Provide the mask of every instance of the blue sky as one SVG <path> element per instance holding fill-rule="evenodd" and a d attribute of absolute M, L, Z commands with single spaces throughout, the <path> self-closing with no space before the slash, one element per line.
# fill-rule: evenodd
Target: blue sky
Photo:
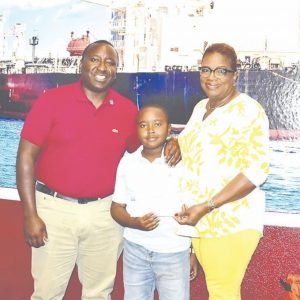
<path fill-rule="evenodd" d="M 0 0 L 0 12 L 4 17 L 4 33 L 8 35 L 5 40 L 5 46 L 7 51 L 11 51 L 14 45 L 14 38 L 9 35 L 16 23 L 21 23 L 25 25 L 25 53 L 26 57 L 31 58 L 32 49 L 29 45 L 29 38 L 37 34 L 39 38 L 39 44 L 36 48 L 36 56 L 48 56 L 50 52 L 52 56 L 67 56 L 70 54 L 65 50 L 70 39 L 71 30 L 74 32 L 74 37 L 81 37 L 88 29 L 90 32 L 91 41 L 98 39 L 109 39 L 110 35 L 109 27 L 110 13 L 109 8 L 79 0 L 14 0 L 6 1 Z"/>
<path fill-rule="evenodd" d="M 39 35 L 39 44 L 36 48 L 36 56 L 53 56 L 70 56 L 66 49 L 67 45 L 70 40 L 70 33 L 74 30 L 74 37 L 80 37 L 89 30 L 92 41 L 98 39 L 110 39 L 109 23 L 110 19 L 110 8 L 90 3 L 89 0 L 0 0 L 0 14 L 4 15 L 5 20 L 4 27 L 4 32 L 9 33 L 17 22 L 26 25 L 25 36 L 25 54 L 27 58 L 31 58 L 32 49 L 28 42 L 33 35 Z M 213 13 L 206 18 L 205 28 L 209 41 L 226 41 L 237 49 L 258 50 L 263 49 L 267 41 L 268 49 L 274 51 L 299 52 L 300 37 L 299 28 L 299 0 L 282 0 L 278 1 L 270 0 L 215 0 L 216 4 Z M 7 36 L 5 44 L 7 52 L 12 52 L 14 38 Z M 174 39 L 182 38 L 177 31 Z M 176 0 L 164 0 L 171 2 Z M 111 2 L 108 0 L 101 2 Z"/>

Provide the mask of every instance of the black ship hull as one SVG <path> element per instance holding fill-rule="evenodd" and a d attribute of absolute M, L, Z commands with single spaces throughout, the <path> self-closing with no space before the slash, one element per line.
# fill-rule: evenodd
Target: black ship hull
<path fill-rule="evenodd" d="M 119 73 L 114 84 L 114 88 L 129 98 L 139 107 L 148 102 L 153 100 L 166 105 L 170 113 L 172 123 L 177 124 L 186 124 L 191 114 L 196 103 L 205 97 L 199 83 L 199 72 L 173 72 L 149 73 Z M 270 121 L 270 127 L 273 137 L 300 137 L 300 71 L 286 72 L 263 70 L 240 70 L 237 84 L 237 88 L 259 101 L 266 111 Z M 40 74 L 0 74 L 0 117 L 8 117 L 25 119 L 27 114 L 37 97 L 45 90 L 73 82 L 79 79 L 80 75 L 76 74 L 50 73 L 42 73 Z"/>

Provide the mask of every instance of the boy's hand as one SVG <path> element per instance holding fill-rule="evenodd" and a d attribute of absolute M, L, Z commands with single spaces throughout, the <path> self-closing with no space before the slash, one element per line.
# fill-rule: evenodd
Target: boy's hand
<path fill-rule="evenodd" d="M 198 272 L 198 262 L 195 254 L 193 253 L 191 253 L 190 256 L 190 281 L 194 280 L 197 276 Z"/>
<path fill-rule="evenodd" d="M 181 159 L 181 153 L 177 138 L 170 138 L 169 140 L 168 138 L 166 145 L 164 149 L 164 155 L 167 162 L 169 166 L 175 166 Z"/>
<path fill-rule="evenodd" d="M 149 213 L 141 217 L 137 217 L 133 218 L 134 220 L 135 226 L 133 227 L 140 230 L 149 231 L 154 230 L 159 224 L 159 219 L 156 215 L 152 213 Z"/>

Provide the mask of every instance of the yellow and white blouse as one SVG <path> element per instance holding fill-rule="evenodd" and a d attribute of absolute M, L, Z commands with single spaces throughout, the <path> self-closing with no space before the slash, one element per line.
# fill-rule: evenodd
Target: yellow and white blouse
<path fill-rule="evenodd" d="M 195 107 L 192 115 L 185 128 L 179 136 L 179 143 L 181 148 L 184 171 L 179 185 L 191 203 L 202 203 L 210 199 L 238 174 L 242 172 L 257 188 L 242 199 L 228 203 L 205 215 L 196 226 L 199 237 L 220 237 L 246 229 L 255 229 L 262 232 L 263 226 L 263 215 L 265 208 L 265 194 L 258 187 L 265 182 L 269 169 L 269 125 L 267 117 L 261 105 L 255 100 L 245 94 L 241 94 L 227 104 L 214 110 L 204 121 L 202 120 L 206 110 L 207 99 L 200 101 Z"/>

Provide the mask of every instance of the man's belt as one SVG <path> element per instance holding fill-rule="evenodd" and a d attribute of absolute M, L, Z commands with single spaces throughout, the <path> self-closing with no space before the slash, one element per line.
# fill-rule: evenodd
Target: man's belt
<path fill-rule="evenodd" d="M 68 201 L 75 202 L 79 204 L 85 204 L 89 202 L 96 201 L 100 199 L 102 198 L 89 198 L 91 197 L 83 198 L 76 198 L 63 195 L 59 193 L 58 193 L 47 186 L 40 182 L 36 182 L 36 190 L 45 194 L 63 199 Z"/>

